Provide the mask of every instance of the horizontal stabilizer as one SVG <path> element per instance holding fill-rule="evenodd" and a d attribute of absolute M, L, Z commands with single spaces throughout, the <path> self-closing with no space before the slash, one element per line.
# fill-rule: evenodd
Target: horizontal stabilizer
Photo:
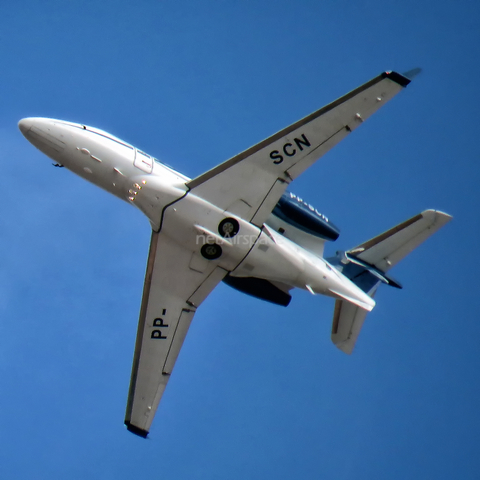
<path fill-rule="evenodd" d="M 375 301 L 369 297 L 365 294 L 363 294 L 363 301 L 359 298 L 348 295 L 339 292 L 332 289 L 328 290 L 337 297 L 340 297 L 345 300 L 355 305 L 368 312 L 372 310 L 375 305 Z"/>
<path fill-rule="evenodd" d="M 425 210 L 425 211 L 396 226 L 376 237 L 347 252 L 358 258 L 374 266 L 383 272 L 386 272 L 438 230 L 452 219 L 451 215 L 435 210 Z"/>
<path fill-rule="evenodd" d="M 337 300 L 335 304 L 334 316 L 332 326 L 332 330 L 331 339 L 335 346 L 347 354 L 351 354 L 368 312 L 365 310 L 347 301 Z"/>

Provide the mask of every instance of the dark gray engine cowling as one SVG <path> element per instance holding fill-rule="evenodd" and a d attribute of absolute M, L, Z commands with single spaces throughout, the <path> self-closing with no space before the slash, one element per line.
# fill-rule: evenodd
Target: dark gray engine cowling
<path fill-rule="evenodd" d="M 303 200 L 290 192 L 286 192 L 282 196 L 273 211 L 273 215 L 296 228 L 301 230 L 311 235 L 330 241 L 335 241 L 339 236 L 340 230 L 334 225 L 322 214 L 312 206 L 303 201 Z"/>
<path fill-rule="evenodd" d="M 340 232 L 338 228 L 329 221 L 327 217 L 292 193 L 285 192 L 272 212 L 273 217 L 268 217 L 267 225 L 277 230 L 291 240 L 307 249 L 315 252 L 319 248 L 319 255 L 323 255 L 323 240 L 335 241 L 338 237 Z M 279 305 L 287 306 L 291 299 L 290 294 L 282 290 L 272 283 L 263 279 L 252 277 L 236 277 L 228 275 L 222 281 L 237 290 L 260 299 Z"/>
<path fill-rule="evenodd" d="M 227 275 L 223 280 L 224 283 L 239 291 L 268 302 L 287 307 L 291 300 L 291 296 L 268 281 L 263 279 L 252 277 L 234 277 Z"/>

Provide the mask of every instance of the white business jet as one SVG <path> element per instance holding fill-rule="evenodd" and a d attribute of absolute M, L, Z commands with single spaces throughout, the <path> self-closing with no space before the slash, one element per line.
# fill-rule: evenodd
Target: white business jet
<path fill-rule="evenodd" d="M 337 240 L 339 231 L 324 215 L 287 189 L 291 182 L 411 82 L 407 73 L 385 72 L 344 96 L 192 180 L 131 145 L 103 131 L 84 125 L 46 118 L 24 118 L 19 123 L 20 132 L 36 147 L 56 162 L 56 166 L 64 167 L 140 209 L 150 221 L 152 234 L 135 348 L 125 423 L 129 431 L 146 438 L 163 393 L 196 310 L 220 281 L 248 294 L 284 306 L 288 305 L 292 288 L 298 288 L 336 298 L 332 331 L 332 342 L 345 353 L 351 353 L 366 315 L 376 305 L 372 297 L 381 283 L 401 288 L 387 273 L 390 268 L 451 219 L 450 215 L 434 210 L 427 210 L 371 240 L 329 259 L 323 259 L 324 242 Z"/>

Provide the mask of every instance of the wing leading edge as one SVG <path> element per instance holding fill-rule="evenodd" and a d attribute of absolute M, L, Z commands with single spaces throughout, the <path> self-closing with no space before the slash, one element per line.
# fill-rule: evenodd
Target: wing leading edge
<path fill-rule="evenodd" d="M 409 79 L 397 72 L 385 72 L 328 105 L 320 109 L 187 183 L 192 193 L 261 227 L 289 184 L 322 156 L 410 83 Z"/>

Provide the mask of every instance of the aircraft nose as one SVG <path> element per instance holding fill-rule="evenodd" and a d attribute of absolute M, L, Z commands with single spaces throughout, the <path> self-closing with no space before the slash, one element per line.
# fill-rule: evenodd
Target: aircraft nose
<path fill-rule="evenodd" d="M 29 117 L 19 121 L 18 125 L 20 130 L 27 140 L 37 148 L 47 155 L 53 158 L 59 153 L 63 151 L 65 147 L 65 142 L 61 139 L 62 135 L 58 135 L 59 132 L 52 119 L 36 117 Z"/>
<path fill-rule="evenodd" d="M 31 128 L 34 122 L 34 118 L 24 118 L 19 121 L 18 126 L 23 135 L 26 136 L 28 132 Z"/>

